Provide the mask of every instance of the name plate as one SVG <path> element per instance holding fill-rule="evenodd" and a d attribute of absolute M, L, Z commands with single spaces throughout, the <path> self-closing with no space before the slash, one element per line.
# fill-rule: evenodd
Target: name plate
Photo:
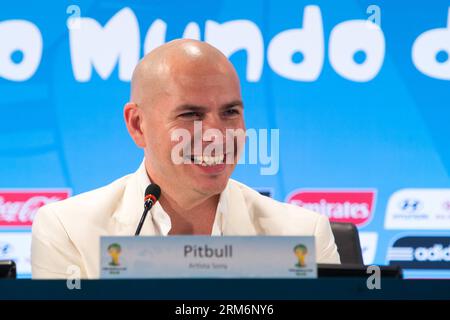
<path fill-rule="evenodd" d="M 138 278 L 317 278 L 317 269 L 314 237 L 282 236 L 171 236 L 164 237 L 154 236 L 109 236 L 101 238 L 100 269 L 100 277 L 109 279 Z"/>

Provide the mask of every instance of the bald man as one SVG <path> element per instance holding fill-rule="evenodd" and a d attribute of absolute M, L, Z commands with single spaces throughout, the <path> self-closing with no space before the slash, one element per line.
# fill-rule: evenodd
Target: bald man
<path fill-rule="evenodd" d="M 159 202 L 152 208 L 141 230 L 141 235 L 301 235 L 316 236 L 317 263 L 340 263 L 333 235 L 326 217 L 299 207 L 275 201 L 230 178 L 237 162 L 243 141 L 238 136 L 227 139 L 225 134 L 206 138 L 205 131 L 212 129 L 224 134 L 226 130 L 245 131 L 243 107 L 238 76 L 233 66 L 220 51 L 206 43 L 193 40 L 175 40 L 155 49 L 141 60 L 133 73 L 130 102 L 124 106 L 124 116 L 127 128 L 136 145 L 144 150 L 144 160 L 136 172 L 121 178 L 102 188 L 42 207 L 38 212 L 33 224 L 32 247 L 32 278 L 66 278 L 79 269 L 81 278 L 97 278 L 99 274 L 99 238 L 106 235 L 133 235 L 141 217 L 145 190 L 150 183 L 157 183 L 162 191 Z M 195 137 L 195 123 L 201 122 L 201 151 L 210 146 L 219 147 L 209 156 L 195 150 L 194 138 L 179 152 L 173 152 L 179 140 L 172 138 L 182 131 Z M 181 163 L 174 159 L 174 155 L 186 160 Z"/>

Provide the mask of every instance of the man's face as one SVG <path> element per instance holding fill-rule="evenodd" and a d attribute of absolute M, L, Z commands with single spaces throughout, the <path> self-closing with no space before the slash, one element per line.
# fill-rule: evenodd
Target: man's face
<path fill-rule="evenodd" d="M 235 167 L 237 160 L 237 148 L 231 148 L 231 142 L 237 147 L 238 142 L 234 139 L 226 139 L 226 129 L 233 129 L 245 129 L 239 83 L 236 74 L 221 71 L 201 70 L 201 68 L 170 77 L 163 91 L 155 100 L 152 107 L 146 108 L 144 112 L 144 122 L 147 146 L 145 150 L 146 156 L 153 170 L 169 184 L 176 185 L 176 189 L 193 191 L 204 196 L 211 196 L 222 192 Z M 179 154 L 187 160 L 192 160 L 191 164 L 175 164 L 172 149 L 180 145 L 180 140 L 174 140 L 173 136 L 179 136 L 179 132 L 189 132 L 190 139 L 184 141 L 184 152 Z M 202 137 L 207 129 L 214 129 L 221 134 L 208 137 L 207 141 L 202 141 Z M 206 153 L 214 157 L 216 161 L 203 157 Z M 194 137 L 201 138 L 196 141 L 201 148 L 195 148 Z M 202 132 L 197 132 L 201 122 Z"/>

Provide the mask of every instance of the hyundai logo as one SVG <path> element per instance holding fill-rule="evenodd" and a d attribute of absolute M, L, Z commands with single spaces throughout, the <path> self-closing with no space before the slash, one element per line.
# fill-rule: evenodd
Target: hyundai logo
<path fill-rule="evenodd" d="M 421 209 L 422 207 L 422 203 L 420 200 L 414 199 L 404 199 L 404 200 L 400 202 L 399 206 L 402 211 L 410 213 L 413 213 Z"/>
<path fill-rule="evenodd" d="M 0 255 L 4 256 L 8 255 L 11 251 L 12 248 L 10 244 L 8 243 L 0 243 Z"/>

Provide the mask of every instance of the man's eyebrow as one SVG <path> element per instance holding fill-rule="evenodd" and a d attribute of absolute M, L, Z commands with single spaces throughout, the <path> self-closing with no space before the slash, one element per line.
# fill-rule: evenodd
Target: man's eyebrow
<path fill-rule="evenodd" d="M 193 104 L 183 104 L 178 106 L 172 111 L 176 113 L 185 111 L 198 112 L 202 112 L 206 111 L 209 107 Z M 240 100 L 236 100 L 225 104 L 220 108 L 223 109 L 228 109 L 234 107 L 239 107 L 244 108 L 243 102 Z"/>
<path fill-rule="evenodd" d="M 204 111 L 208 108 L 207 107 L 198 105 L 190 104 L 184 104 L 177 106 L 174 110 L 174 112 L 186 111 L 190 111 L 197 112 Z"/>

